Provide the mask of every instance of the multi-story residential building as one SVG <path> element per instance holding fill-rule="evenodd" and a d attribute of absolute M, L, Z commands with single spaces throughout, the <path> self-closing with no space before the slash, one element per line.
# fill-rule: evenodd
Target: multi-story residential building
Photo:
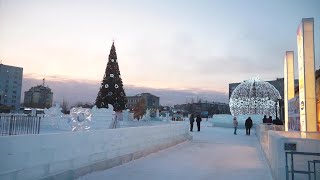
<path fill-rule="evenodd" d="M 20 109 L 21 97 L 22 78 L 23 76 L 23 68 L 19 67 L 11 66 L 0 63 L 0 112 L 16 112 Z"/>
<path fill-rule="evenodd" d="M 32 87 L 27 91 L 25 92 L 24 99 L 24 105 L 25 107 L 38 108 L 49 108 L 52 106 L 53 94 L 53 93 L 49 87 L 45 87 L 44 84 L 43 85 L 39 85 L 34 87 Z"/>
<path fill-rule="evenodd" d="M 127 100 L 128 100 L 127 104 L 127 108 L 132 109 L 135 107 L 138 102 L 142 99 L 144 99 L 145 104 L 145 108 L 148 109 L 158 109 L 160 106 L 160 98 L 156 96 L 149 93 L 143 93 L 133 96 L 127 96 Z"/>

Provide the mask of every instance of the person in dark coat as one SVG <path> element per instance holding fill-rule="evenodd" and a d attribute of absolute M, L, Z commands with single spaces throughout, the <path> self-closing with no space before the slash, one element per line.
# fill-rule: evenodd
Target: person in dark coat
<path fill-rule="evenodd" d="M 200 123 L 202 120 L 199 114 L 196 119 L 198 131 L 200 131 Z"/>
<path fill-rule="evenodd" d="M 265 114 L 263 120 L 262 118 L 263 123 L 267 123 L 268 118 L 267 117 Z"/>
<path fill-rule="evenodd" d="M 273 124 L 278 125 L 283 125 L 283 123 L 279 118 L 275 118 L 277 119 L 273 120 Z"/>
<path fill-rule="evenodd" d="M 270 117 L 268 118 L 266 123 L 272 123 L 273 121 L 272 120 L 272 116 L 268 116 Z"/>
<path fill-rule="evenodd" d="M 194 115 L 192 114 L 191 114 L 189 119 L 190 121 L 190 130 L 192 133 L 193 129 L 194 119 Z"/>
<path fill-rule="evenodd" d="M 246 135 L 250 135 L 250 131 L 252 126 L 253 126 L 253 123 L 251 117 L 248 117 L 245 122 L 246 131 Z"/>

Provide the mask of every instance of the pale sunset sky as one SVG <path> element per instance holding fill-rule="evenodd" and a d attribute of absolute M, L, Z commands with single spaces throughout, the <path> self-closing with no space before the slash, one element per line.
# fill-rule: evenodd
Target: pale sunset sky
<path fill-rule="evenodd" d="M 112 42 L 114 39 L 122 78 L 128 95 L 149 91 L 160 97 L 161 104 L 173 104 L 180 103 L 191 96 L 203 96 L 210 100 L 228 102 L 228 84 L 245 80 L 257 75 L 263 80 L 272 80 L 283 77 L 283 59 L 286 50 L 295 50 L 295 61 L 297 61 L 297 53 L 296 30 L 302 18 L 314 17 L 315 23 L 315 42 L 316 70 L 320 67 L 320 0 L 314 0 L 136 0 L 0 0 L 0 58 L 3 64 L 22 67 L 24 72 L 23 93 L 36 83 L 41 84 L 42 78 L 46 78 L 47 85 L 53 89 L 55 101 L 59 101 L 63 98 L 94 102 L 99 86 L 104 74 Z M 180 99 L 175 101 L 173 97 L 168 96 L 173 94 L 182 93 Z"/>

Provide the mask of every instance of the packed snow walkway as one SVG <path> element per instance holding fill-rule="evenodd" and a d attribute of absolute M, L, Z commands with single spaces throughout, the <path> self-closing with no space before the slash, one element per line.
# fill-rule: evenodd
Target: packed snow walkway
<path fill-rule="evenodd" d="M 106 170 L 89 174 L 80 178 L 82 180 L 97 179 L 142 180 L 140 179 L 167 180 L 203 180 L 207 179 L 228 180 L 271 180 L 271 174 L 256 137 L 255 132 L 251 132 L 251 136 L 246 136 L 243 129 L 238 129 L 238 135 L 233 135 L 233 129 L 228 128 L 210 127 L 210 123 L 203 122 L 201 132 L 191 132 L 193 136 L 193 140 L 182 143 L 175 146 L 128 163 Z"/>

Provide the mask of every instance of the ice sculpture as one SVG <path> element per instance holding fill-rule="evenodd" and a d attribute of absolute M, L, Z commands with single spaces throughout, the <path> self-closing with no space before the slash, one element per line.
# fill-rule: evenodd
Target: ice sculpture
<path fill-rule="evenodd" d="M 70 110 L 70 114 L 71 118 L 69 123 L 72 130 L 73 131 L 85 131 L 90 130 L 92 114 L 91 109 L 79 107 L 75 107 Z"/>
<path fill-rule="evenodd" d="M 56 128 L 60 127 L 59 126 L 59 122 L 63 116 L 63 113 L 61 111 L 62 109 L 58 103 L 56 103 L 56 104 L 48 109 L 44 109 L 44 113 L 45 113 L 43 122 L 49 122 L 50 126 Z"/>

